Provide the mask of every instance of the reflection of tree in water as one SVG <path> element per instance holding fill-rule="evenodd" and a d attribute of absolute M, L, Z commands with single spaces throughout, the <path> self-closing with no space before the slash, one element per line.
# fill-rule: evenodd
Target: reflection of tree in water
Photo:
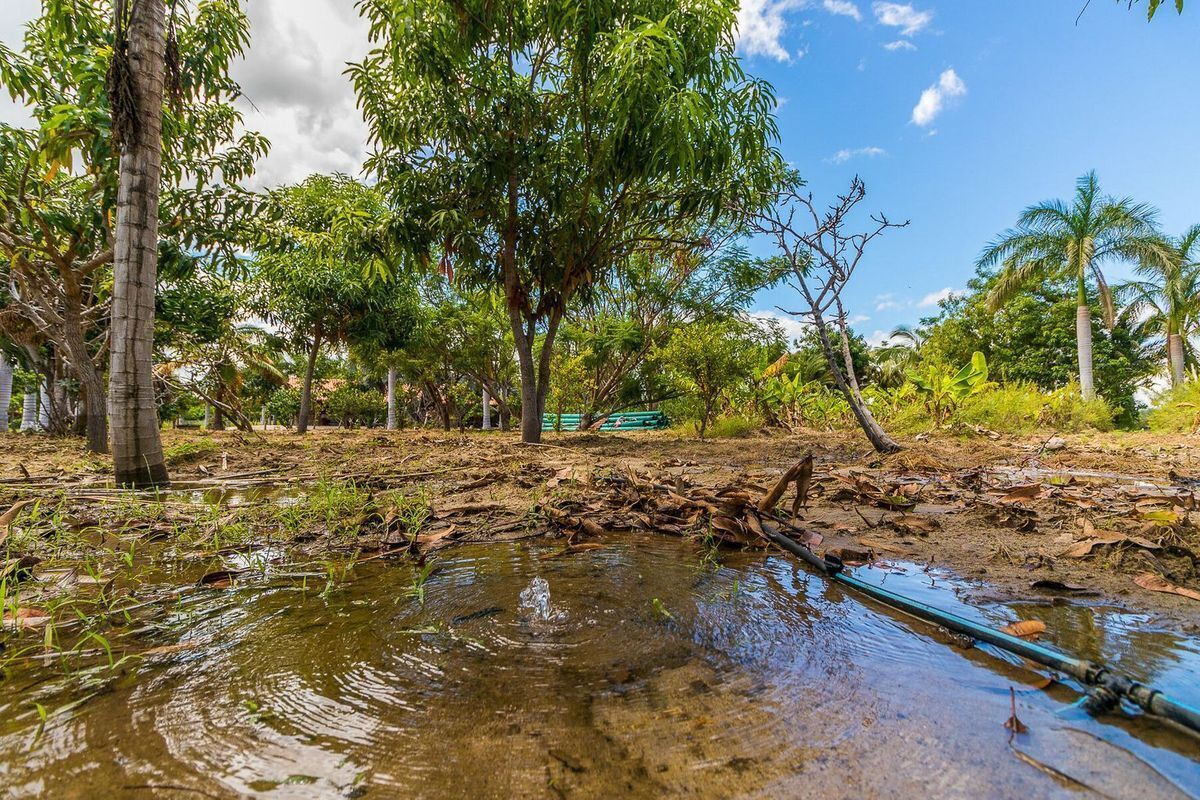
<path fill-rule="evenodd" d="M 1072 656 L 1095 661 L 1121 670 L 1135 679 L 1149 682 L 1179 659 L 1180 636 L 1147 626 L 1146 618 L 1111 609 L 1065 604 L 1046 605 L 1021 604 L 1013 606 L 1012 610 L 1019 620 L 1037 619 L 1046 623 L 1047 629 L 1044 640 Z"/>

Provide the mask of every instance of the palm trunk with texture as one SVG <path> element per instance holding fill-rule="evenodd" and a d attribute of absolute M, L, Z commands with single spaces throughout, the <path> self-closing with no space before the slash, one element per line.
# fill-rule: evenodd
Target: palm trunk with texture
<path fill-rule="evenodd" d="M 165 0 L 138 0 L 132 6 L 128 29 L 128 51 L 136 110 L 136 128 L 123 144 L 120 161 L 112 307 L 110 379 L 110 403 L 114 467 L 118 485 L 141 487 L 165 484 L 169 480 L 162 447 L 153 380 L 153 341 L 157 269 L 158 223 L 162 152 L 161 147 L 162 108 L 165 73 Z"/>

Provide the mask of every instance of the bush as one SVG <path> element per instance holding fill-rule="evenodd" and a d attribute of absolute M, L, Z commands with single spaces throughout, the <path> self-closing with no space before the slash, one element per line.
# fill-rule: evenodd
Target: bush
<path fill-rule="evenodd" d="M 342 386 L 332 392 L 325 404 L 325 412 L 332 418 L 337 419 L 345 428 L 352 428 L 357 424 L 372 425 L 386 416 L 386 397 L 378 390 L 363 390 L 350 386 Z"/>
<path fill-rule="evenodd" d="M 1190 381 L 1164 392 L 1156 397 L 1153 406 L 1147 415 L 1147 422 L 1151 430 L 1159 432 L 1191 433 L 1196 431 L 1200 420 L 1200 382 Z"/>
<path fill-rule="evenodd" d="M 278 389 L 269 396 L 266 402 L 267 413 L 270 418 L 281 424 L 290 427 L 298 416 L 301 402 L 301 394 L 299 390 L 284 387 Z"/>
<path fill-rule="evenodd" d="M 980 394 L 966 400 L 953 416 L 953 422 L 965 425 L 977 426 L 1004 433 L 1029 433 L 1037 429 L 1050 429 L 1062 432 L 1076 432 L 1089 429 L 1106 431 L 1113 429 L 1116 410 L 1102 399 L 1084 401 L 1077 385 L 1072 384 L 1050 392 L 1044 392 L 1030 384 L 1010 384 Z"/>

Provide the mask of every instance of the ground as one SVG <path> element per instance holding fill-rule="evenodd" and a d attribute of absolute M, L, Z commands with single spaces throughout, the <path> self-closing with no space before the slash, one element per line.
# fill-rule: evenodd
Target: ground
<path fill-rule="evenodd" d="M 811 487 L 793 519 L 791 490 L 775 512 L 805 531 L 818 552 L 837 552 L 846 562 L 892 560 L 939 565 L 987 585 L 979 591 L 997 599 L 1055 595 L 1096 599 L 1152 614 L 1159 622 L 1194 634 L 1200 626 L 1200 535 L 1190 520 L 1200 463 L 1193 437 L 1119 433 L 1021 439 L 937 436 L 906 440 L 902 453 L 880 457 L 852 433 L 758 434 L 745 438 L 702 441 L 672 433 L 548 434 L 541 445 L 523 445 L 512 433 L 319 429 L 303 437 L 281 430 L 261 433 L 168 431 L 163 436 L 175 485 L 205 496 L 205 514 L 174 499 L 131 499 L 107 486 L 108 459 L 87 455 L 78 440 L 11 434 L 0 435 L 0 511 L 27 500 L 0 538 L 8 536 L 7 572 L 16 568 L 17 558 L 42 559 L 32 572 L 55 575 L 97 539 L 79 535 L 68 548 L 51 531 L 113 528 L 121 541 L 187 538 L 199 555 L 286 539 L 300 543 L 308 557 L 353 549 L 356 558 L 425 553 L 463 541 L 566 535 L 568 547 L 586 547 L 588 536 L 612 526 L 703 537 L 726 523 L 682 502 L 696 494 L 714 498 L 724 489 L 755 501 L 808 452 L 815 457 Z M 653 500 L 649 509 L 629 499 L 631 486 L 644 493 L 675 494 L 681 502 Z M 272 500 L 296 492 L 308 498 L 298 506 Z M 717 539 L 756 543 L 740 531 Z M 113 564 L 123 554 L 108 541 Z"/>

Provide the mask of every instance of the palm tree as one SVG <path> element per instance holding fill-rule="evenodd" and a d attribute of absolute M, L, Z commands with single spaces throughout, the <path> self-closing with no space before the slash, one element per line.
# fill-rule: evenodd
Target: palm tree
<path fill-rule="evenodd" d="M 1087 299 L 1088 282 L 1094 281 L 1100 299 L 1105 325 L 1110 328 L 1115 324 L 1115 308 L 1112 293 L 1101 270 L 1102 263 L 1113 259 L 1166 266 L 1172 262 L 1172 254 L 1155 228 L 1156 210 L 1129 198 L 1116 199 L 1101 194 L 1096 172 L 1089 172 L 1078 180 L 1072 205 L 1056 200 L 1046 201 L 1024 209 L 1015 227 L 1004 232 L 984 250 L 978 261 L 979 267 L 1001 266 L 1000 273 L 987 299 L 989 308 L 994 312 L 1032 283 L 1069 277 L 1076 281 L 1078 306 L 1076 325 L 1080 386 L 1085 399 L 1095 398 L 1092 362 L 1092 321 Z"/>
<path fill-rule="evenodd" d="M 109 78 L 114 128 L 121 141 L 111 317 L 110 404 L 113 459 L 117 484 L 141 488 L 169 482 L 164 460 L 154 391 L 153 344 L 156 281 L 158 262 L 158 219 L 162 161 L 162 110 L 165 76 L 166 25 L 165 0 L 136 0 L 126 14 L 126 2 L 116 2 L 117 45 Z"/>
<path fill-rule="evenodd" d="M 1180 238 L 1167 240 L 1174 254 L 1171 262 L 1165 265 L 1156 261 L 1139 264 L 1136 271 L 1144 280 L 1127 282 L 1118 288 L 1118 296 L 1129 303 L 1122 314 L 1135 321 L 1142 333 L 1163 337 L 1172 384 L 1176 386 L 1185 381 L 1185 349 L 1200 320 L 1200 224 L 1191 228 Z"/>

